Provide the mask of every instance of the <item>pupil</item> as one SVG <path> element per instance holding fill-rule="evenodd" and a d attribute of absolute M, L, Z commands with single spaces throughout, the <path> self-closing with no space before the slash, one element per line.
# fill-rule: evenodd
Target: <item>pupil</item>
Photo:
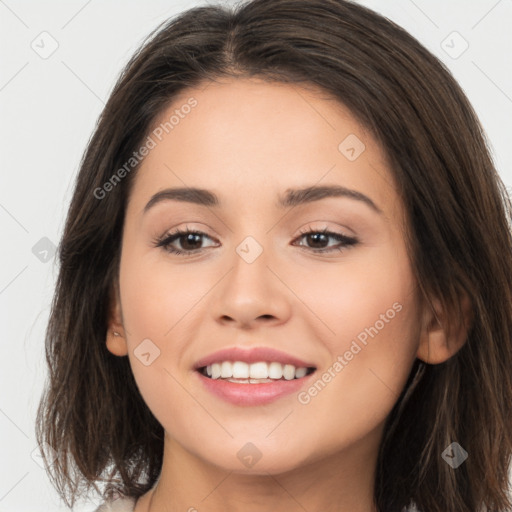
<path fill-rule="evenodd" d="M 314 244 L 314 243 L 319 241 L 318 238 L 319 237 L 325 237 L 325 234 L 319 233 L 315 233 L 317 234 L 308 235 L 309 239 L 312 240 L 313 240 L 313 246 Z"/>
<path fill-rule="evenodd" d="M 200 238 L 200 235 L 194 234 L 189 234 L 185 236 L 186 243 L 185 241 L 185 249 L 194 249 L 197 247 L 186 247 L 191 241 L 192 245 L 194 244 L 194 237 L 196 240 L 195 239 L 196 244 L 198 241 L 197 239 Z"/>

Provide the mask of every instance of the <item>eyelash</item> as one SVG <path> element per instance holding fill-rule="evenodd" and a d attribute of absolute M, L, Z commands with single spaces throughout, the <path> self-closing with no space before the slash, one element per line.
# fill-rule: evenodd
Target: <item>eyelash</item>
<path fill-rule="evenodd" d="M 154 247 L 162 247 L 166 252 L 178 255 L 183 255 L 190 256 L 202 250 L 201 248 L 189 251 L 185 251 L 171 247 L 171 243 L 187 235 L 192 234 L 211 238 L 206 234 L 200 231 L 189 230 L 188 228 L 184 230 L 177 229 L 173 232 L 156 239 L 154 242 Z M 331 253 L 335 251 L 341 252 L 349 247 L 357 244 L 358 240 L 353 237 L 348 237 L 339 233 L 328 231 L 327 228 L 321 230 L 309 230 L 301 231 L 299 236 L 295 240 L 302 238 L 307 235 L 312 234 L 322 234 L 335 239 L 343 245 L 331 248 L 318 249 L 310 248 L 315 253 Z"/>

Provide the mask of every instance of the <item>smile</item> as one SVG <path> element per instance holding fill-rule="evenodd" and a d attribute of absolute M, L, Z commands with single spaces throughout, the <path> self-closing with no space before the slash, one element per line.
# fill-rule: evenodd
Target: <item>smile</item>
<path fill-rule="evenodd" d="M 310 378 L 316 369 L 312 367 L 297 367 L 287 364 L 283 365 L 277 362 L 258 362 L 250 364 L 240 361 L 224 361 L 202 367 L 197 369 L 196 374 L 207 391 L 227 402 L 240 406 L 256 406 L 270 403 L 294 392 L 298 392 L 309 384 Z"/>
<path fill-rule="evenodd" d="M 313 372 L 315 368 L 299 367 L 289 364 L 282 364 L 276 361 L 270 362 L 258 362 L 250 364 L 242 361 L 222 361 L 224 362 L 215 363 L 199 368 L 202 374 L 212 379 L 223 379 L 231 382 L 257 384 L 277 380 L 288 380 L 299 379 Z"/>

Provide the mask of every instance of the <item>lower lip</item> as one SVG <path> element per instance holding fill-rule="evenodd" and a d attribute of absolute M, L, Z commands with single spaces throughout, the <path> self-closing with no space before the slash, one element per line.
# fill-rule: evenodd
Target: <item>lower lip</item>
<path fill-rule="evenodd" d="M 303 378 L 288 380 L 276 380 L 275 382 L 251 384 L 247 383 L 243 384 L 231 382 L 220 379 L 212 379 L 205 376 L 199 371 L 195 371 L 208 391 L 225 400 L 236 405 L 251 406 L 260 405 L 270 403 L 282 397 L 298 391 L 304 386 L 309 383 L 310 378 L 317 372 L 315 371 Z"/>

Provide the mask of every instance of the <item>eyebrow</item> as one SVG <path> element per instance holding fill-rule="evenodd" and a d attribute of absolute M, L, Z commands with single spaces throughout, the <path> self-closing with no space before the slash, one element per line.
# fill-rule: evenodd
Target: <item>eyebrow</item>
<path fill-rule="evenodd" d="M 335 185 L 325 185 L 323 186 L 311 186 L 295 189 L 287 189 L 284 195 L 279 196 L 276 206 L 281 209 L 288 208 L 317 201 L 325 198 L 338 197 L 344 197 L 360 201 L 368 206 L 377 213 L 382 214 L 382 211 L 369 197 L 358 191 Z M 177 188 L 169 188 L 155 193 L 150 199 L 144 208 L 143 213 L 145 213 L 155 205 L 163 201 L 172 200 L 196 204 L 207 207 L 212 207 L 217 208 L 221 206 L 221 202 L 218 196 L 214 193 L 208 190 L 194 187 L 181 187 Z"/>

